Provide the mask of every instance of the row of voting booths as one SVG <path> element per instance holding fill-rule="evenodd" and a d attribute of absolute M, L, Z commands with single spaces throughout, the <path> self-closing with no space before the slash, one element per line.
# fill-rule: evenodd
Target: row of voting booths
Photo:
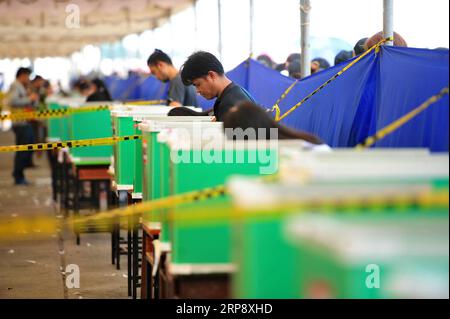
<path fill-rule="evenodd" d="M 110 110 L 74 114 L 48 120 L 49 140 L 60 141 L 139 135 L 140 139 L 118 142 L 110 146 L 95 146 L 54 151 L 52 173 L 55 197 L 68 215 L 80 216 L 115 207 L 127 207 L 144 203 L 161 203 L 143 213 L 116 219 L 112 225 L 88 225 L 74 230 L 79 244 L 82 232 L 103 231 L 111 234 L 111 261 L 118 269 L 126 263 L 128 272 L 128 294 L 134 298 L 427 298 L 448 298 L 449 241 L 448 224 L 448 192 L 449 182 L 448 153 L 431 153 L 426 149 L 337 149 L 322 151 L 309 148 L 300 140 L 260 141 L 227 139 L 221 122 L 213 122 L 211 117 L 173 117 L 167 115 L 171 107 L 154 105 L 99 102 L 94 105 L 109 105 Z M 51 109 L 78 108 L 93 105 L 74 99 L 55 98 L 48 103 Z M 192 194 L 186 201 L 174 200 L 187 193 Z"/>

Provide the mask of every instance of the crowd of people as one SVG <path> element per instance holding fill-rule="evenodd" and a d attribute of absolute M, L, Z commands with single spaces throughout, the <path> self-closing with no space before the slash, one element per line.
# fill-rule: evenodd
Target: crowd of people
<path fill-rule="evenodd" d="M 278 64 L 272 60 L 270 56 L 266 54 L 262 54 L 257 57 L 257 61 L 258 61 L 268 67 L 278 71 L 293 78 L 297 79 L 301 78 L 301 53 L 293 53 L 289 55 L 284 63 Z M 334 65 L 337 65 L 363 53 L 383 39 L 383 32 L 379 32 L 368 38 L 366 37 L 358 40 L 351 51 L 343 50 L 337 53 L 334 59 Z M 310 61 L 310 73 L 313 74 L 330 67 L 331 65 L 327 60 L 321 57 L 316 57 Z M 407 43 L 398 33 L 394 32 L 394 45 L 396 46 L 407 47 Z"/>

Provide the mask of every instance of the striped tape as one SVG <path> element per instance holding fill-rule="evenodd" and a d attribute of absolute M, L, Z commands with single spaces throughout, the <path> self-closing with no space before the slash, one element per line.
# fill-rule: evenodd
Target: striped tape
<path fill-rule="evenodd" d="M 137 101 L 128 101 L 123 103 L 126 105 L 139 105 L 143 106 L 152 105 L 166 105 L 167 101 L 168 100 L 147 100 L 149 101 L 143 100 L 139 100 Z"/>
<path fill-rule="evenodd" d="M 67 148 L 74 148 L 94 146 L 109 145 L 119 142 L 124 141 L 141 139 L 141 135 L 132 135 L 130 136 L 117 137 L 99 138 L 95 139 L 75 140 L 63 142 L 43 143 L 20 145 L 4 146 L 0 146 L 0 152 L 11 152 L 34 151 L 40 151 L 56 149 Z"/>
<path fill-rule="evenodd" d="M 100 105 L 98 106 L 93 106 L 77 108 L 73 108 L 69 109 L 67 108 L 55 110 L 31 111 L 30 112 L 24 111 L 13 112 L 9 114 L 0 115 L 0 121 L 5 120 L 17 121 L 21 121 L 37 119 L 43 119 L 58 118 L 73 114 L 101 111 L 110 110 L 112 107 L 109 105 Z"/>
<path fill-rule="evenodd" d="M 279 212 L 293 210 L 297 211 L 302 210 L 317 210 L 321 209 L 334 211 L 358 209 L 365 210 L 372 208 L 373 209 L 400 208 L 405 209 L 422 207 L 427 208 L 444 208 L 448 209 L 449 201 L 448 190 L 443 191 L 425 192 L 410 194 L 393 194 L 390 196 L 373 194 L 373 195 L 356 197 L 350 194 L 349 196 L 337 199 L 317 200 L 303 200 L 287 204 L 271 205 L 265 205 L 254 209 L 256 217 L 260 214 L 264 215 L 275 210 Z M 112 222 L 118 218 L 122 218 L 128 222 L 130 217 L 137 217 L 155 210 L 169 209 L 179 205 L 192 203 L 220 197 L 224 196 L 228 194 L 225 186 L 221 185 L 216 187 L 191 192 L 183 194 L 175 195 L 109 211 L 103 212 L 90 216 L 77 219 L 73 221 L 76 225 L 85 223 L 90 224 L 97 222 Z M 211 207 L 202 211 L 197 208 L 192 211 L 190 216 L 184 211 L 178 214 L 171 212 L 167 212 L 163 219 L 169 221 L 208 221 L 217 219 L 221 215 L 217 213 L 217 207 Z M 226 214 L 221 220 L 239 219 L 239 217 L 230 212 L 230 208 L 225 208 Z M 269 180 L 274 178 L 276 176 L 271 176 Z"/>
<path fill-rule="evenodd" d="M 50 110 L 28 111 L 21 111 L 13 112 L 9 114 L 0 114 L 0 121 L 6 120 L 17 121 L 21 121 L 37 119 L 45 119 L 58 118 L 74 114 L 89 112 L 93 112 L 111 110 L 113 105 L 99 105 L 97 106 L 88 106 L 77 108 L 64 108 L 56 110 Z M 168 102 L 165 100 L 150 100 L 148 101 L 132 101 L 122 103 L 128 105 L 145 106 L 166 104 Z"/>
<path fill-rule="evenodd" d="M 305 212 L 323 211 L 324 213 L 341 214 L 353 214 L 358 211 L 369 213 L 377 213 L 387 209 L 394 213 L 403 213 L 411 209 L 448 210 L 449 204 L 448 190 L 433 192 L 423 192 L 405 195 L 393 194 L 389 196 L 372 195 L 365 197 L 355 197 L 351 195 L 339 199 L 319 200 L 304 200 L 287 204 L 273 205 L 267 205 L 244 210 L 231 207 L 217 207 L 187 208 L 180 212 L 166 212 L 162 219 L 168 222 L 176 222 L 180 225 L 189 225 L 210 224 L 244 220 L 259 220 L 284 217 Z M 79 229 L 106 231 L 121 218 L 132 225 L 139 224 L 139 218 L 129 218 L 134 217 L 139 217 L 143 214 L 158 209 L 170 208 L 176 205 L 226 195 L 225 188 L 218 187 L 195 192 L 173 196 L 162 199 L 130 206 L 122 209 L 117 209 L 85 217 L 71 218 L 65 220 L 65 225 Z M 54 217 L 35 217 L 33 218 L 24 218 L 4 219 L 0 220 L 0 240 L 17 240 L 29 236 L 34 239 L 38 237 L 47 237 L 55 234 L 60 225 Z M 201 193 L 207 197 L 196 196 L 196 193 Z"/>
<path fill-rule="evenodd" d="M 303 104 L 329 84 L 340 76 L 367 55 L 374 50 L 378 49 L 381 45 L 388 41 L 392 41 L 393 37 L 385 38 L 360 55 L 354 60 L 320 86 L 287 111 L 276 120 L 281 121 L 287 116 L 294 111 Z M 287 92 L 288 93 L 292 90 L 293 86 L 288 88 L 288 89 L 283 95 L 283 100 L 287 96 Z M 275 105 L 278 106 L 281 100 L 281 97 Z M 295 81 L 294 85 L 299 82 Z"/>
<path fill-rule="evenodd" d="M 356 146 L 357 149 L 364 149 L 368 148 L 373 145 L 378 141 L 384 138 L 398 129 L 402 126 L 410 121 L 433 104 L 437 102 L 444 96 L 448 94 L 449 88 L 445 86 L 438 94 L 431 97 L 419 106 L 397 120 L 388 125 L 381 129 L 373 135 L 369 137 L 362 143 Z"/>
<path fill-rule="evenodd" d="M 275 116 L 275 120 L 278 121 L 279 121 L 281 112 L 279 106 L 280 103 L 290 92 L 297 84 L 300 81 L 297 79 L 285 90 L 281 96 L 276 102 L 273 107 L 272 106 L 271 112 L 276 112 Z"/>
<path fill-rule="evenodd" d="M 145 202 L 138 204 L 103 212 L 87 217 L 76 220 L 75 223 L 82 223 L 86 221 L 90 222 L 95 221 L 107 220 L 119 218 L 126 218 L 143 214 L 155 210 L 172 208 L 177 205 L 187 204 L 225 196 L 227 193 L 226 189 L 224 185 L 214 187 L 186 193 L 185 193 Z"/>

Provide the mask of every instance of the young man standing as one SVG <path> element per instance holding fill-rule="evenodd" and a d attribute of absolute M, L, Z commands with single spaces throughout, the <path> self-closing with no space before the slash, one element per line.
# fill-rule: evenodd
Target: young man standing
<path fill-rule="evenodd" d="M 234 106 L 240 102 L 247 101 L 255 103 L 253 97 L 244 89 L 227 78 L 222 65 L 216 57 L 209 52 L 200 51 L 191 55 L 182 67 L 181 76 L 182 80 L 185 85 L 194 85 L 198 93 L 208 100 L 217 99 L 214 105 L 212 112 L 217 121 L 222 121 L 225 114 Z"/>
<path fill-rule="evenodd" d="M 39 98 L 38 94 L 34 93 L 27 93 L 27 87 L 30 83 L 30 78 L 31 70 L 28 68 L 19 68 L 16 74 L 16 80 L 11 85 L 8 93 L 9 103 L 11 111 L 20 111 L 29 108 L 34 108 Z M 15 180 L 15 185 L 27 185 L 29 184 L 24 175 L 24 169 L 31 166 L 32 153 L 30 150 L 25 152 L 16 152 L 14 160 L 13 176 Z M 32 125 L 27 121 L 16 121 L 13 125 L 13 129 L 16 139 L 16 145 L 31 144 L 35 142 Z"/>
<path fill-rule="evenodd" d="M 191 85 L 184 85 L 182 81 L 178 70 L 174 67 L 171 59 L 167 54 L 160 50 L 156 49 L 149 57 L 147 63 L 152 74 L 159 80 L 165 83 L 169 82 L 168 103 L 169 106 L 198 106 L 197 98 L 195 90 Z"/>

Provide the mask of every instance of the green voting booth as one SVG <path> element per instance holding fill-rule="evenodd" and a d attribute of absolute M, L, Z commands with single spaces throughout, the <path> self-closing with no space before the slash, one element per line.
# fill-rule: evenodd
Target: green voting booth
<path fill-rule="evenodd" d="M 432 155 L 422 152 L 380 150 L 367 152 L 337 151 L 329 154 L 299 153 L 287 160 L 280 162 L 280 181 L 272 183 L 243 179 L 235 179 L 229 184 L 235 206 L 242 211 L 242 219 L 233 225 L 233 258 L 236 262 L 238 270 L 233 279 L 233 296 L 239 298 L 304 298 L 313 297 L 300 291 L 299 283 L 302 275 L 303 264 L 297 260 L 297 248 L 287 237 L 285 228 L 290 224 L 289 215 L 296 214 L 295 205 L 299 207 L 298 214 L 305 213 L 300 208 L 302 203 L 309 202 L 317 203 L 313 212 L 318 215 L 345 215 L 375 217 L 387 220 L 396 216 L 404 216 L 406 220 L 413 219 L 417 216 L 448 216 L 448 207 L 428 207 L 406 208 L 399 204 L 393 204 L 389 207 L 360 209 L 351 206 L 338 209 L 326 204 L 327 201 L 338 201 L 349 196 L 362 199 L 376 194 L 381 197 L 415 195 L 419 196 L 424 192 L 448 192 L 448 155 Z M 368 294 L 352 295 L 339 294 L 339 297 L 365 298 L 376 297 Z M 289 210 L 283 205 L 292 205 Z M 317 206 L 321 201 L 324 206 Z"/>

